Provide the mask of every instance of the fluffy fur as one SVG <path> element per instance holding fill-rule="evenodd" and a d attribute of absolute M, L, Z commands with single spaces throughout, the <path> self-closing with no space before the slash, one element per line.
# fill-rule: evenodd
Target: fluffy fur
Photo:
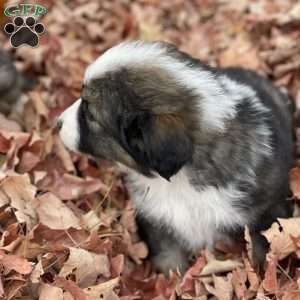
<path fill-rule="evenodd" d="M 73 150 L 84 152 L 98 158 L 104 158 L 118 162 L 125 173 L 125 180 L 138 214 L 137 219 L 141 234 L 148 243 L 154 264 L 160 270 L 166 272 L 170 269 L 185 269 L 188 265 L 188 255 L 204 247 L 212 247 L 216 241 L 239 238 L 243 235 L 244 225 L 248 226 L 253 240 L 256 262 L 263 263 L 267 242 L 260 233 L 279 217 L 288 217 L 291 213 L 286 198 L 288 194 L 288 173 L 293 161 L 292 120 L 289 99 L 264 78 L 250 71 L 236 68 L 220 69 L 210 67 L 165 43 L 127 42 L 110 49 L 87 68 L 80 100 L 62 114 L 60 135 L 65 144 Z"/>

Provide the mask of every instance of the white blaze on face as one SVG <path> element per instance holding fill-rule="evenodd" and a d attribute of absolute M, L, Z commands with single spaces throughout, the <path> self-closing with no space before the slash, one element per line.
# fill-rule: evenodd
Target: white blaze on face
<path fill-rule="evenodd" d="M 62 121 L 62 126 L 59 133 L 61 139 L 67 148 L 74 151 L 78 151 L 79 136 L 80 134 L 79 130 L 78 117 L 78 113 L 79 107 L 81 103 L 81 99 L 80 99 L 76 101 L 73 104 L 63 112 L 59 118 L 60 121 Z"/>

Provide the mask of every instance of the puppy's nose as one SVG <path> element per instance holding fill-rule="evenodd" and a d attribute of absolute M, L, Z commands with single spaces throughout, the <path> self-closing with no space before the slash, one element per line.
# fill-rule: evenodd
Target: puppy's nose
<path fill-rule="evenodd" d="M 57 123 L 56 121 L 56 126 L 55 126 L 58 133 L 60 131 L 63 125 L 63 123 L 62 119 L 58 119 Z"/>

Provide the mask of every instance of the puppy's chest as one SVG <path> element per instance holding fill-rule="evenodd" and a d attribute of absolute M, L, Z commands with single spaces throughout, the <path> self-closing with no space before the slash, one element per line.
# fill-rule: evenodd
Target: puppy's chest
<path fill-rule="evenodd" d="M 231 229 L 245 224 L 245 219 L 235 204 L 243 195 L 232 186 L 225 188 L 217 188 L 209 186 L 199 190 L 190 183 L 184 171 L 180 171 L 177 175 L 172 177 L 170 182 L 159 177 L 150 179 L 136 173 L 130 173 L 127 184 L 132 199 L 139 213 L 159 226 L 164 226 L 168 230 L 172 231 L 188 248 L 195 250 L 206 246 L 210 247 L 216 239 L 220 239 L 222 231 Z"/>

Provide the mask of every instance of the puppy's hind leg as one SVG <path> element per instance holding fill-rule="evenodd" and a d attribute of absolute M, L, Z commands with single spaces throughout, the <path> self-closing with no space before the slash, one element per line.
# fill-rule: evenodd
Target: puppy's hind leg
<path fill-rule="evenodd" d="M 149 248 L 150 254 L 150 258 L 156 270 L 165 274 L 168 275 L 170 270 L 176 271 L 179 270 L 183 274 L 187 269 L 189 265 L 188 258 L 188 254 L 170 233 L 166 232 L 163 228 L 154 224 L 150 221 L 140 217 L 138 217 L 137 220 L 138 225 L 140 234 L 147 244 Z"/>

